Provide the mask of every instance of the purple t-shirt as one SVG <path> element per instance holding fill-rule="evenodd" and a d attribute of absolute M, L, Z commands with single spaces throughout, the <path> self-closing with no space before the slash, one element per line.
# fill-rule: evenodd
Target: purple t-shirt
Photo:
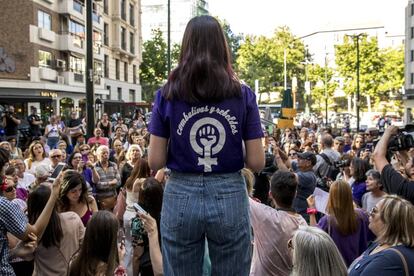
<path fill-rule="evenodd" d="M 149 130 L 153 135 L 169 139 L 167 163 L 168 168 L 179 172 L 192 173 L 225 173 L 236 172 L 244 167 L 243 146 L 243 141 L 264 137 L 255 96 L 249 87 L 242 85 L 242 97 L 235 97 L 216 103 L 189 104 L 183 101 L 175 100 L 167 101 L 159 90 L 156 94 Z"/>
<path fill-rule="evenodd" d="M 368 243 L 370 241 L 374 238 L 374 236 L 368 227 L 369 221 L 367 213 L 360 209 L 356 209 L 357 214 L 358 225 L 357 230 L 355 233 L 348 235 L 342 235 L 339 231 L 335 226 L 332 218 L 328 215 L 321 218 L 318 223 L 318 227 L 320 228 L 329 234 L 335 243 L 343 257 L 346 264 L 348 266 L 359 256 L 367 249 Z"/>
<path fill-rule="evenodd" d="M 358 206 L 361 207 L 362 205 L 362 197 L 366 192 L 366 182 L 364 181 L 362 182 L 354 182 L 351 186 L 353 199 Z"/>

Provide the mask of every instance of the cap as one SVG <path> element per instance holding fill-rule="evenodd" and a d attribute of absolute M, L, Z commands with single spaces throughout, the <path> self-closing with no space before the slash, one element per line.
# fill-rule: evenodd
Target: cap
<path fill-rule="evenodd" d="M 311 161 L 311 164 L 314 165 L 315 165 L 317 161 L 316 156 L 314 153 L 310 152 L 306 152 L 302 153 L 298 153 L 298 158 L 307 160 Z"/>
<path fill-rule="evenodd" d="M 35 169 L 35 177 L 42 177 L 49 176 L 50 174 L 50 169 L 49 165 L 42 164 L 42 165 L 37 166 Z"/>

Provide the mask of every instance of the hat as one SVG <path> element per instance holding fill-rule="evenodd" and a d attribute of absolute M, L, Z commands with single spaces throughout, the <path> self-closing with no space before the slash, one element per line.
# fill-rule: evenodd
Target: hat
<path fill-rule="evenodd" d="M 311 152 L 306 152 L 302 153 L 298 153 L 298 158 L 307 160 L 311 161 L 311 164 L 314 165 L 315 165 L 317 161 L 316 156 L 316 155 Z"/>
<path fill-rule="evenodd" d="M 49 165 L 42 164 L 42 165 L 37 166 L 35 169 L 35 177 L 42 177 L 49 176 L 50 174 L 50 169 Z"/>

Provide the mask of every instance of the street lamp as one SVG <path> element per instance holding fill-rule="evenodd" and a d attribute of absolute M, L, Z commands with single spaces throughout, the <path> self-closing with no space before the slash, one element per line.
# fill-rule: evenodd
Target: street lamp
<path fill-rule="evenodd" d="M 356 103 L 356 107 L 357 127 L 357 132 L 359 132 L 360 128 L 360 64 L 359 45 L 359 41 L 361 37 L 366 36 L 366 34 L 364 33 L 359 33 L 361 34 L 353 35 L 346 35 L 350 37 L 351 37 L 356 44 L 357 59 L 356 64 L 356 73 L 357 77 L 356 84 L 356 100 L 355 98 Z"/>

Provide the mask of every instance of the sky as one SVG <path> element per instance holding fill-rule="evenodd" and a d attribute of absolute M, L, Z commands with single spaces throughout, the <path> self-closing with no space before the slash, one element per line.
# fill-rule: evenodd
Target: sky
<path fill-rule="evenodd" d="M 400 36 L 405 34 L 405 9 L 409 0 L 282 0 L 208 0 L 210 14 L 226 20 L 234 33 L 271 36 L 278 26 L 288 26 L 295 37 L 299 37 L 320 31 L 368 27 L 384 26 L 384 28 L 369 31 L 370 35 L 382 36 Z M 339 38 L 337 33 L 314 35 L 304 40 L 304 44 L 308 46 L 309 51 L 313 54 L 316 62 L 320 64 L 324 62 L 325 54 L 334 53 L 333 46 Z"/>
<path fill-rule="evenodd" d="M 244 0 L 208 0 L 210 14 L 227 20 L 235 33 L 262 35 L 271 35 L 277 26 L 281 26 L 285 25 L 291 28 L 294 35 L 301 36 L 317 31 L 331 29 L 378 25 L 384 25 L 389 33 L 393 33 L 404 34 L 404 10 L 409 0 L 291 0 L 256 0 L 252 1 Z"/>

